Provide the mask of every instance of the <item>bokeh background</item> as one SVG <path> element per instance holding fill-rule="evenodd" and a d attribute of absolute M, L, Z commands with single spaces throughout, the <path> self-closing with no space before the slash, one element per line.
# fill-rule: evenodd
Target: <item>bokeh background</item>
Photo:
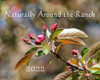
<path fill-rule="evenodd" d="M 54 58 L 52 55 L 48 55 L 39 57 L 36 57 L 34 54 L 30 62 L 30 65 L 28 66 L 44 66 L 45 68 L 45 72 L 35 72 L 37 71 L 31 72 L 26 72 L 26 66 L 24 65 L 19 69 L 16 71 L 14 71 L 14 68 L 17 62 L 23 57 L 25 52 L 31 48 L 31 46 L 26 45 L 22 40 L 22 38 L 28 38 L 28 34 L 32 32 L 33 33 L 37 35 L 42 33 L 42 31 L 41 30 L 43 25 L 48 25 L 48 28 L 55 23 L 58 23 L 58 27 L 61 28 L 77 28 L 82 30 L 86 32 L 89 36 L 89 38 L 84 40 L 86 42 L 87 46 L 88 47 L 89 47 L 95 42 L 100 40 L 100 0 L 0 0 L 0 80 L 53 80 L 54 77 L 61 72 L 65 71 L 67 70 L 65 64 L 63 64 L 60 60 L 56 59 L 54 61 L 52 64 L 48 65 L 48 62 Z M 23 13 L 28 11 L 32 11 L 32 12 L 37 14 L 37 16 L 40 10 L 41 10 L 46 13 L 50 12 L 53 13 L 61 11 L 63 12 L 67 11 L 75 13 L 76 9 L 77 10 L 81 12 L 87 12 L 94 11 L 96 15 L 94 18 L 89 18 L 85 17 L 81 18 L 71 17 L 73 18 L 67 17 L 37 17 L 39 16 L 24 18 L 9 17 L 5 16 L 5 10 L 8 11 L 19 13 Z M 78 49 L 80 50 L 84 47 L 82 46 L 72 44 L 68 44 L 60 49 L 59 54 L 67 61 L 69 57 L 72 57 L 71 52 L 72 49 Z"/>

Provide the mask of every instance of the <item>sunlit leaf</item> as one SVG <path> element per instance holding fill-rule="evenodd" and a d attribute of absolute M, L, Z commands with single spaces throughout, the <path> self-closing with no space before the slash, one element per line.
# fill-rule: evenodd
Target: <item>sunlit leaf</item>
<path fill-rule="evenodd" d="M 85 53 L 81 60 L 81 63 L 82 65 L 88 53 Z"/>
<path fill-rule="evenodd" d="M 100 71 L 100 68 L 98 67 L 92 67 L 88 70 L 95 70 Z"/>
<path fill-rule="evenodd" d="M 63 38 L 60 38 L 56 41 L 58 42 L 62 42 L 62 45 L 65 45 L 71 43 L 80 45 L 84 45 L 85 47 L 85 43 L 80 39 L 75 37 L 67 37 Z"/>
<path fill-rule="evenodd" d="M 89 70 L 93 70 L 100 71 L 100 63 L 99 63 L 95 65 L 90 68 L 89 69 Z"/>
<path fill-rule="evenodd" d="M 52 40 L 64 30 L 62 29 L 57 29 L 56 31 L 51 34 L 49 39 Z"/>
<path fill-rule="evenodd" d="M 71 64 L 78 66 L 79 66 L 79 61 L 80 60 L 71 58 L 70 60 Z"/>
<path fill-rule="evenodd" d="M 42 43 L 42 47 L 43 53 L 48 54 L 50 51 L 50 47 L 52 46 L 47 45 L 44 40 Z"/>
<path fill-rule="evenodd" d="M 36 52 L 36 56 L 38 57 L 42 55 L 44 55 L 43 51 L 41 50 Z"/>
<path fill-rule="evenodd" d="M 58 38 L 61 37 L 75 37 L 84 38 L 88 38 L 87 34 L 86 34 L 82 31 L 78 29 L 74 28 L 69 28 L 71 29 L 65 29 L 57 36 Z"/>
<path fill-rule="evenodd" d="M 90 49 L 88 48 L 84 48 L 81 52 L 82 57 L 83 56 L 87 53 L 88 53 Z"/>
<path fill-rule="evenodd" d="M 29 59 L 33 54 L 34 53 L 30 53 L 26 55 L 25 55 L 17 64 L 14 69 L 15 71 L 17 69 Z"/>

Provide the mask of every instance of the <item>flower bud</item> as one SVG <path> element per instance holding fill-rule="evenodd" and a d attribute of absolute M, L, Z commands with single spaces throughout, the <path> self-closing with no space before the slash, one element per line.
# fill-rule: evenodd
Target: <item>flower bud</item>
<path fill-rule="evenodd" d="M 51 26 L 51 31 L 54 32 L 57 28 L 57 23 Z"/>
<path fill-rule="evenodd" d="M 67 61 L 67 67 L 70 63 L 71 64 L 70 60 Z"/>
<path fill-rule="evenodd" d="M 96 65 L 96 63 L 91 64 L 94 65 Z"/>
<path fill-rule="evenodd" d="M 35 34 L 31 33 L 29 33 L 29 35 L 30 39 L 31 39 L 35 40 L 36 38 Z"/>
<path fill-rule="evenodd" d="M 45 38 L 45 36 L 41 34 L 40 35 L 39 34 L 37 38 L 42 42 Z"/>
<path fill-rule="evenodd" d="M 27 44 L 31 45 L 31 41 L 27 39 L 23 39 L 23 41 Z"/>
<path fill-rule="evenodd" d="M 67 63 L 70 63 L 70 60 L 68 60 Z"/>
<path fill-rule="evenodd" d="M 67 69 L 68 72 L 72 70 L 71 69 Z"/>
<path fill-rule="evenodd" d="M 36 39 L 35 42 L 36 45 L 40 45 L 41 44 L 41 40 L 40 39 Z"/>
<path fill-rule="evenodd" d="M 72 55 L 74 56 L 79 55 L 79 54 L 78 50 L 74 50 L 76 49 L 72 50 Z"/>
<path fill-rule="evenodd" d="M 45 32 L 46 32 L 47 25 L 45 25 L 42 27 L 44 33 Z"/>

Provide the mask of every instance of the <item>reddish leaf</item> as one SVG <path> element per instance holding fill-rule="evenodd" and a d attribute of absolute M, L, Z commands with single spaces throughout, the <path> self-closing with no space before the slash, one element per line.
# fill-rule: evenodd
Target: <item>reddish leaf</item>
<path fill-rule="evenodd" d="M 14 69 L 15 71 L 17 69 L 29 59 L 33 54 L 34 53 L 30 53 L 26 55 L 25 55 L 17 64 Z"/>
<path fill-rule="evenodd" d="M 68 37 L 64 38 L 61 38 L 56 41 L 58 42 L 62 42 L 62 45 L 65 45 L 71 43 L 80 45 L 84 45 L 85 47 L 85 43 L 80 39 L 75 37 Z"/>
<path fill-rule="evenodd" d="M 59 53 L 58 52 L 62 44 L 61 44 L 59 45 L 58 45 L 55 51 L 55 53 Z"/>
<path fill-rule="evenodd" d="M 65 29 L 57 36 L 58 38 L 63 37 L 75 37 L 84 38 L 88 38 L 87 34 L 86 34 L 82 31 L 78 29 L 72 28 L 68 29 Z"/>

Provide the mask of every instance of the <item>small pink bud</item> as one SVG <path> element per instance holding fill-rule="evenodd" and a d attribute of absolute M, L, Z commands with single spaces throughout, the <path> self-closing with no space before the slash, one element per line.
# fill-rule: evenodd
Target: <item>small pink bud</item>
<path fill-rule="evenodd" d="M 70 64 L 71 64 L 70 60 L 68 60 L 67 63 Z"/>
<path fill-rule="evenodd" d="M 57 28 L 57 23 L 51 26 L 51 31 L 54 32 Z"/>
<path fill-rule="evenodd" d="M 72 50 L 72 55 L 74 56 L 79 55 L 79 54 L 78 50 L 74 50 L 76 49 Z"/>
<path fill-rule="evenodd" d="M 31 39 L 35 40 L 36 38 L 35 34 L 31 33 L 29 33 L 29 35 L 30 39 Z"/>
<path fill-rule="evenodd" d="M 39 34 L 37 38 L 40 39 L 41 43 L 45 38 L 45 36 L 41 34 L 40 36 Z"/>
<path fill-rule="evenodd" d="M 91 64 L 94 65 L 96 65 L 96 63 Z"/>
<path fill-rule="evenodd" d="M 46 31 L 47 25 L 44 25 L 42 28 L 44 33 Z"/>
<path fill-rule="evenodd" d="M 31 44 L 31 41 L 27 39 L 23 39 L 23 41 L 27 44 Z"/>
<path fill-rule="evenodd" d="M 71 69 L 67 69 L 68 72 L 72 70 Z"/>
<path fill-rule="evenodd" d="M 40 39 L 36 39 L 35 42 L 35 44 L 40 45 L 41 44 L 41 40 Z"/>

